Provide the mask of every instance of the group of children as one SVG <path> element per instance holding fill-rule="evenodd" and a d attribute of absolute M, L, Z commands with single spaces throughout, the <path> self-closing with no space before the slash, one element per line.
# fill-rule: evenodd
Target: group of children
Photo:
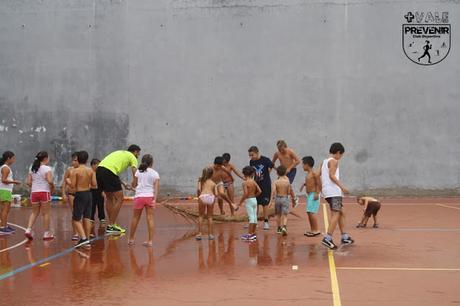
<path fill-rule="evenodd" d="M 277 144 L 277 151 L 271 160 L 260 154 L 258 148 L 254 146 L 250 147 L 248 151 L 250 159 L 249 166 L 243 167 L 242 176 L 230 162 L 230 156 L 227 152 L 221 157 L 216 157 L 213 165 L 203 169 L 202 175 L 199 179 L 197 191 L 199 207 L 199 216 L 197 240 L 201 240 L 203 232 L 203 220 L 206 216 L 208 223 L 208 239 L 214 239 L 212 226 L 213 206 L 217 198 L 220 210 L 223 215 L 222 201 L 224 200 L 229 203 L 232 215 L 244 202 L 249 223 L 248 232 L 240 238 L 246 241 L 253 241 L 257 240 L 256 230 L 258 221 L 258 208 L 262 207 L 264 220 L 263 229 L 268 231 L 269 227 L 268 216 L 270 207 L 275 206 L 277 233 L 283 235 L 287 235 L 287 222 L 290 206 L 294 208 L 299 204 L 291 185 L 296 175 L 296 166 L 301 162 L 295 152 L 287 146 L 286 141 L 280 140 Z M 322 162 L 318 172 L 314 168 L 315 163 L 313 157 L 307 156 L 302 158 L 303 169 L 306 173 L 305 181 L 300 188 L 301 193 L 305 187 L 307 197 L 306 210 L 310 226 L 310 231 L 306 231 L 304 235 L 308 237 L 315 237 L 320 235 L 317 216 L 320 205 L 320 198 L 321 194 L 329 205 L 331 213 L 331 220 L 322 244 L 331 249 L 336 249 L 337 245 L 331 240 L 337 225 L 341 232 L 341 244 L 351 244 L 355 241 L 346 233 L 345 216 L 343 209 L 343 196 L 349 193 L 347 189 L 340 180 L 339 162 L 345 151 L 343 144 L 335 143 L 330 146 L 330 156 Z M 374 198 L 361 196 L 357 198 L 357 203 L 364 206 L 364 215 L 357 227 L 365 227 L 369 218 L 374 216 L 374 227 L 378 227 L 377 220 L 377 214 L 380 208 L 380 203 Z M 243 179 L 243 194 L 238 204 L 234 204 L 234 193 L 232 171 Z M 278 177 L 275 182 L 271 183 L 270 172 L 275 169 Z M 232 185 L 231 192 L 228 192 L 229 181 Z M 275 162 L 280 160 L 280 165 L 276 167 Z"/>
<path fill-rule="evenodd" d="M 244 203 L 249 221 L 248 233 L 242 236 L 242 240 L 253 241 L 257 239 L 256 231 L 258 220 L 258 209 L 262 206 L 263 216 L 263 230 L 269 230 L 269 208 L 274 207 L 278 234 L 287 235 L 287 223 L 290 205 L 295 208 L 299 203 L 291 185 L 296 175 L 296 167 L 301 161 L 306 174 L 305 181 L 300 190 L 306 189 L 307 201 L 306 209 L 311 230 L 303 234 L 308 237 L 317 237 L 320 233 L 316 216 L 320 206 L 320 193 L 330 206 L 331 214 L 330 223 L 322 243 L 330 249 L 338 248 L 331 238 L 338 224 L 342 235 L 341 240 L 342 244 L 350 244 L 354 242 L 346 231 L 342 197 L 349 192 L 340 180 L 339 162 L 345 151 L 343 144 L 333 143 L 330 148 L 330 156 L 323 161 L 317 172 L 314 168 L 314 159 L 310 156 L 299 159 L 294 151 L 288 147 L 284 140 L 277 141 L 277 151 L 271 160 L 261 155 L 257 146 L 251 146 L 248 151 L 249 165 L 243 168 L 241 173 L 230 162 L 230 154 L 226 153 L 215 158 L 214 164 L 203 169 L 197 188 L 199 215 L 197 241 L 202 239 L 204 217 L 208 223 L 208 239 L 213 240 L 213 213 L 214 205 L 217 199 L 221 214 L 224 214 L 223 201 L 228 202 L 232 216 Z M 137 169 L 137 159 L 140 154 L 140 147 L 132 144 L 128 149 L 113 152 L 100 161 L 94 158 L 91 162 L 91 168 L 87 166 L 89 154 L 84 150 L 72 154 L 72 165 L 65 173 L 62 185 L 63 200 L 69 202 L 72 209 L 73 241 L 77 241 L 76 247 L 90 247 L 96 210 L 102 227 L 106 224 L 105 216 L 104 201 L 108 212 L 109 222 L 105 232 L 119 234 L 126 232 L 116 222 L 122 201 L 122 185 L 129 190 L 135 190 L 134 204 L 128 243 L 133 246 L 135 239 L 135 234 L 142 212 L 145 207 L 149 239 L 142 244 L 151 248 L 153 240 L 155 203 L 159 193 L 160 176 L 153 168 L 153 158 L 149 153 L 143 156 L 140 165 Z M 54 235 L 50 228 L 50 206 L 51 194 L 55 189 L 48 153 L 43 151 L 36 155 L 26 181 L 31 190 L 30 199 L 32 209 L 25 234 L 28 239 L 34 239 L 32 228 L 41 213 L 43 218 L 44 240 L 54 239 Z M 0 159 L 1 180 L 0 185 L 0 235 L 14 234 L 15 229 L 8 225 L 7 218 L 12 198 L 13 186 L 22 183 L 13 179 L 11 167 L 15 160 L 15 154 L 7 150 Z M 357 227 L 365 227 L 370 217 L 374 217 L 374 227 L 378 227 L 377 214 L 381 205 L 376 198 L 361 196 L 357 200 L 364 208 L 364 215 Z M 242 179 L 243 194 L 238 204 L 235 205 L 234 182 L 233 173 Z M 129 167 L 133 168 L 133 180 L 131 184 L 123 183 L 118 175 Z M 278 178 L 272 184 L 270 176 L 272 169 L 276 170 Z M 279 166 L 274 165 L 279 159 Z"/>

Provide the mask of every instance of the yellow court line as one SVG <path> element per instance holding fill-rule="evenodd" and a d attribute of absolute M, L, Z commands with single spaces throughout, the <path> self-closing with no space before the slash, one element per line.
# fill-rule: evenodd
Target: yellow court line
<path fill-rule="evenodd" d="M 337 267 L 338 270 L 373 270 L 394 271 L 460 271 L 460 268 L 415 268 L 395 267 Z"/>
<path fill-rule="evenodd" d="M 338 280 L 336 270 L 335 262 L 334 260 L 333 251 L 329 249 L 327 252 L 328 252 L 328 256 L 329 266 L 331 281 L 331 285 L 333 296 L 333 305 L 336 306 L 341 306 L 340 290 L 339 289 Z M 328 218 L 327 216 L 328 214 L 327 209 L 325 204 L 323 202 L 323 214 L 325 229 L 326 234 L 327 232 L 328 226 L 329 226 L 328 222 Z"/>
<path fill-rule="evenodd" d="M 435 204 L 438 206 L 448 208 L 460 210 L 460 207 L 455 207 L 447 205 L 441 204 Z"/>
<path fill-rule="evenodd" d="M 44 267 L 48 265 L 50 265 L 50 263 L 48 262 L 45 263 L 38 266 L 40 267 Z"/>

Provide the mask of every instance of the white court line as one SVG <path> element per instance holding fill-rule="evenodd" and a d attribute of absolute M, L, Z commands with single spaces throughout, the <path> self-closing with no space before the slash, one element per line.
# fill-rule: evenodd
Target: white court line
<path fill-rule="evenodd" d="M 18 243 L 17 244 L 4 249 L 0 250 L 0 253 L 5 252 L 9 250 L 13 249 L 24 244 L 29 240 L 27 238 L 22 241 Z M 17 227 L 21 229 L 25 232 L 26 230 L 27 229 L 19 225 L 11 223 L 7 223 L 9 224 Z"/>
<path fill-rule="evenodd" d="M 460 207 L 456 207 L 442 204 L 435 204 L 438 206 L 448 208 L 460 210 Z"/>
<path fill-rule="evenodd" d="M 460 268 L 415 268 L 395 267 L 336 267 L 336 269 L 341 270 L 370 270 L 391 271 L 453 271 L 457 272 L 460 271 Z"/>

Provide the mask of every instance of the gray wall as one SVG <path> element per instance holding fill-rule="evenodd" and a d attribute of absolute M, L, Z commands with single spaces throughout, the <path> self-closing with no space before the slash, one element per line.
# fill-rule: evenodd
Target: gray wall
<path fill-rule="evenodd" d="M 430 190 L 436 193 L 457 192 L 460 184 L 460 137 L 458 120 L 460 113 L 460 28 L 460 3 L 456 1 L 403 1 L 211 0 L 68 0 L 1 0 L 0 8 L 0 150 L 12 149 L 18 154 L 15 175 L 23 177 L 37 151 L 45 149 L 51 153 L 58 181 L 72 150 L 86 149 L 98 157 L 130 143 L 137 143 L 146 151 L 154 154 L 163 185 L 179 192 L 190 193 L 202 167 L 211 162 L 214 156 L 229 151 L 238 168 L 247 164 L 247 148 L 255 143 L 265 156 L 273 156 L 276 139 L 285 139 L 301 156 L 311 154 L 318 160 L 326 158 L 330 142 L 341 141 L 348 149 L 341 165 L 343 181 L 354 190 L 377 189 L 395 193 Z M 452 46 L 449 56 L 441 63 L 428 67 L 416 65 L 406 58 L 401 47 L 401 29 L 404 14 L 410 10 L 448 11 L 452 28 Z M 303 175 L 300 171 L 295 184 L 300 185 Z"/>

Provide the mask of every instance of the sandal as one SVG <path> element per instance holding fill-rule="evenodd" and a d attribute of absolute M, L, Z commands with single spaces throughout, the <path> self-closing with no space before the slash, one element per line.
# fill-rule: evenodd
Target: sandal
<path fill-rule="evenodd" d="M 315 237 L 321 234 L 320 232 L 312 233 L 314 232 L 306 232 L 305 231 L 304 236 L 311 237 Z"/>

